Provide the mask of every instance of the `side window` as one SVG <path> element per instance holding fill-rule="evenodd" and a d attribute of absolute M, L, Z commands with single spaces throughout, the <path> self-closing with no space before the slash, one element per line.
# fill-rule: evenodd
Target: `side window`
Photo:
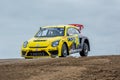
<path fill-rule="evenodd" d="M 70 35 L 79 34 L 79 31 L 77 29 L 73 28 L 69 28 L 67 32 L 67 35 Z"/>
<path fill-rule="evenodd" d="M 75 34 L 80 34 L 80 30 L 79 32 L 76 28 L 75 30 Z"/>
<path fill-rule="evenodd" d="M 73 35 L 73 33 L 72 28 L 68 28 L 67 35 Z"/>
<path fill-rule="evenodd" d="M 76 29 L 74 28 L 72 28 L 73 34 L 76 34 Z"/>

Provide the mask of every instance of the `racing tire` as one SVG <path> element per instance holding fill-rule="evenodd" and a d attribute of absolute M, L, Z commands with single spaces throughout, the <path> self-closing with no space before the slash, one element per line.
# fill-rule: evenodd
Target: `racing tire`
<path fill-rule="evenodd" d="M 61 57 L 66 57 L 68 54 L 68 50 L 66 44 L 63 44 L 62 46 L 61 53 Z"/>
<path fill-rule="evenodd" d="M 85 43 L 84 42 L 82 51 L 79 52 L 80 56 L 84 57 L 88 56 L 88 54 L 89 48 L 87 43 Z"/>

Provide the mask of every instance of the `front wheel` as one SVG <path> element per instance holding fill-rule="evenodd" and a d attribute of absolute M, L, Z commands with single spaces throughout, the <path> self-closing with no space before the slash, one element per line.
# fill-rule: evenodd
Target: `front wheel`
<path fill-rule="evenodd" d="M 88 45 L 87 43 L 84 43 L 83 46 L 82 52 L 81 50 L 79 54 L 82 56 L 88 56 L 88 48 L 89 50 Z"/>
<path fill-rule="evenodd" d="M 66 44 L 64 44 L 62 45 L 61 54 L 62 56 L 60 57 L 66 57 L 68 54 L 68 50 Z"/>

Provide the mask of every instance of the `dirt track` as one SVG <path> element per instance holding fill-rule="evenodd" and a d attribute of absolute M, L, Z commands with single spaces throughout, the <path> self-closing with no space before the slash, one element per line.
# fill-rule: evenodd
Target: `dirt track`
<path fill-rule="evenodd" d="M 120 80 L 120 56 L 104 56 L 100 57 L 89 57 L 71 58 L 73 57 L 65 58 L 58 58 L 38 59 L 28 60 L 22 59 L 4 60 L 0 60 L 0 80 Z"/>

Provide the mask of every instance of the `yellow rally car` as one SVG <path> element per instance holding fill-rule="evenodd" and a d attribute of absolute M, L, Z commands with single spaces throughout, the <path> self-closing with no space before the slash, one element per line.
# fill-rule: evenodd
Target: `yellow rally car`
<path fill-rule="evenodd" d="M 40 29 L 35 35 L 32 39 L 29 40 L 24 42 L 22 46 L 21 53 L 22 57 L 26 58 L 30 58 L 45 57 L 50 57 L 54 56 L 65 57 L 72 53 L 76 53 L 79 52 L 81 56 L 86 56 L 88 55 L 88 51 L 90 51 L 89 39 L 86 37 L 81 35 L 80 32 L 81 34 L 81 30 L 83 27 L 83 25 L 79 24 L 71 24 L 67 25 L 63 25 L 53 26 L 48 26 L 40 27 Z"/>

